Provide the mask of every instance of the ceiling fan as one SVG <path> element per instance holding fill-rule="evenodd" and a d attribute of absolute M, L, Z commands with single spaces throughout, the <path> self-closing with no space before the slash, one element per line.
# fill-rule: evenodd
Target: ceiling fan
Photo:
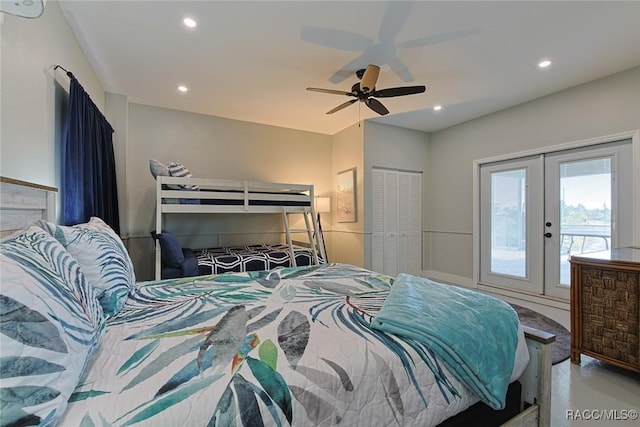
<path fill-rule="evenodd" d="M 349 106 L 357 101 L 363 102 L 373 111 L 381 115 L 389 114 L 389 110 L 379 101 L 375 98 L 384 98 L 409 95 L 421 93 L 425 92 L 426 86 L 408 86 L 398 87 L 376 90 L 375 85 L 377 81 L 380 69 L 378 66 L 369 64 L 366 69 L 361 69 L 356 72 L 356 76 L 360 79 L 360 82 L 355 83 L 352 87 L 350 92 L 328 89 L 316 88 L 308 87 L 306 90 L 332 94 L 345 95 L 353 98 L 339 105 L 325 114 L 331 114 Z"/>

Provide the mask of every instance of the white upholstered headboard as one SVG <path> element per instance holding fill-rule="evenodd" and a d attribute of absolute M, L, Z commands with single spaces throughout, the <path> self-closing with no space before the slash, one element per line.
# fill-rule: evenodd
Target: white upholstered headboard
<path fill-rule="evenodd" d="M 55 198 L 58 190 L 55 188 L 27 182 L 0 176 L 0 237 L 4 237 L 18 230 L 26 227 L 37 220 L 44 219 L 55 223 L 56 215 L 55 216 L 56 205 Z"/>

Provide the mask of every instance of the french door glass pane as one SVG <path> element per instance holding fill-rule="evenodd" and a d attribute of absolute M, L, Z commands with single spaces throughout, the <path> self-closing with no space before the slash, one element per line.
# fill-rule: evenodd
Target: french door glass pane
<path fill-rule="evenodd" d="M 526 189 L 526 169 L 521 169 L 496 172 L 491 174 L 491 271 L 495 273 L 519 277 L 526 277 Z"/>
<path fill-rule="evenodd" d="M 561 241 L 559 246 L 560 250 L 560 284 L 570 285 L 570 268 L 569 259 L 571 255 L 604 250 L 609 248 L 611 241 L 612 176 L 611 171 L 611 157 L 604 157 L 589 160 L 566 162 L 560 164 L 560 231 Z"/>

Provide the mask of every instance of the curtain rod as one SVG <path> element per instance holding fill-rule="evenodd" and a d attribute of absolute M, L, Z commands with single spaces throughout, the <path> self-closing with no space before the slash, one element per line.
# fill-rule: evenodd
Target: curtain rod
<path fill-rule="evenodd" d="M 66 74 L 69 78 L 73 78 L 75 77 L 72 72 L 71 72 L 67 70 L 63 67 L 61 65 L 57 65 L 54 67 L 54 71 L 60 68 L 66 72 Z"/>

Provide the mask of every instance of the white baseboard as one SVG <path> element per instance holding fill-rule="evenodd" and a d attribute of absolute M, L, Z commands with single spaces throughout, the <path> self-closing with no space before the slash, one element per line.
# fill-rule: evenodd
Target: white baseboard
<path fill-rule="evenodd" d="M 472 289 L 477 289 L 477 285 L 469 278 L 436 271 L 432 270 L 422 271 L 422 276 L 426 277 L 433 280 L 450 284 L 452 284 Z"/>
<path fill-rule="evenodd" d="M 516 300 L 529 302 L 568 311 L 571 308 L 569 302 L 549 297 L 511 290 L 483 284 L 474 283 L 473 279 L 469 278 L 431 270 L 424 270 L 421 275 L 430 279 L 441 282 L 455 285 L 479 291 L 500 297 L 504 297 L 510 300 Z"/>

